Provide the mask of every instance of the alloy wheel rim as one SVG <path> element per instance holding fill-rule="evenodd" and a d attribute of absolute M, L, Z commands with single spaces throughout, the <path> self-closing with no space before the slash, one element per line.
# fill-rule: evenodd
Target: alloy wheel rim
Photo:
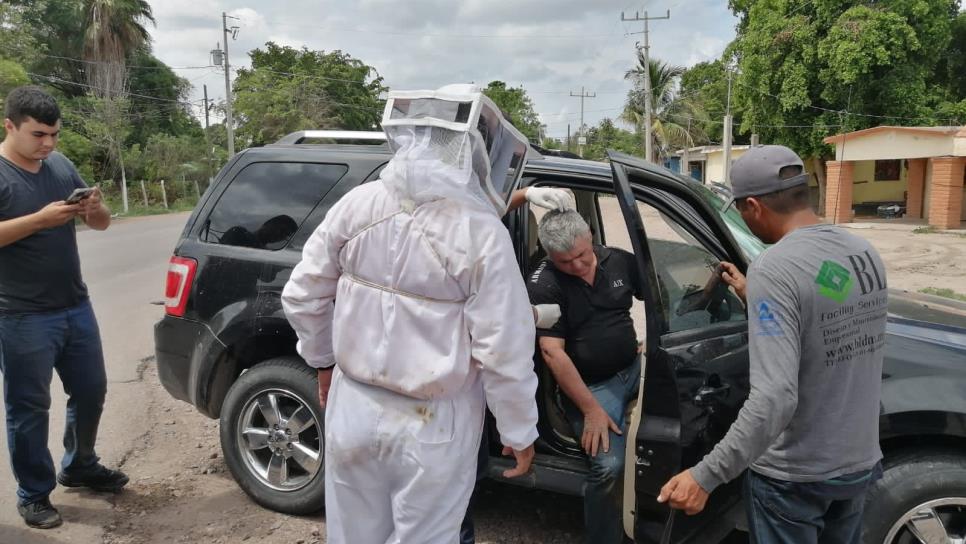
<path fill-rule="evenodd" d="M 264 485 L 276 491 L 291 492 L 301 489 L 313 481 L 323 466 L 323 440 L 322 426 L 309 407 L 307 402 L 293 391 L 279 388 L 264 389 L 253 395 L 244 406 L 236 430 L 236 447 L 241 453 L 246 469 Z"/>
<path fill-rule="evenodd" d="M 900 517 L 892 527 L 886 537 L 884 544 L 966 544 L 966 497 L 951 497 L 931 500 L 914 507 Z"/>

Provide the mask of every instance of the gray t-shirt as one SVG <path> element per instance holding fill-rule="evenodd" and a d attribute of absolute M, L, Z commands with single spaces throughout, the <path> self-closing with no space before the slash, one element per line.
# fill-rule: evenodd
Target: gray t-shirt
<path fill-rule="evenodd" d="M 63 309 L 77 305 L 88 298 L 87 289 L 82 279 L 73 220 L 63 225 L 39 231 L 30 236 L 0 248 L 0 313 L 13 314 L 35 313 Z M 74 189 L 86 186 L 71 162 L 60 153 L 55 152 L 42 162 L 41 170 L 35 174 L 22 169 L 0 156 L 0 221 L 15 219 L 37 212 L 49 203 L 66 199 Z"/>
<path fill-rule="evenodd" d="M 873 468 L 882 456 L 877 441 L 883 353 L 887 312 L 887 289 L 885 267 L 877 251 L 865 240 L 833 225 L 814 225 L 795 230 L 765 252 L 750 266 L 747 291 L 749 313 L 750 395 L 725 438 L 691 471 L 697 482 L 709 492 L 749 468 L 771 478 L 794 482 L 819 482 Z"/>

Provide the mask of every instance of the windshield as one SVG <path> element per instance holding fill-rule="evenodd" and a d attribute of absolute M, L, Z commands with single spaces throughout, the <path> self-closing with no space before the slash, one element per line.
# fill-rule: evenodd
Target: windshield
<path fill-rule="evenodd" d="M 699 192 L 711 206 L 721 217 L 745 255 L 747 262 L 751 262 L 766 248 L 765 244 L 752 233 L 733 204 L 722 212 L 725 201 L 723 197 L 703 185 L 695 183 L 692 186 L 697 188 Z"/>

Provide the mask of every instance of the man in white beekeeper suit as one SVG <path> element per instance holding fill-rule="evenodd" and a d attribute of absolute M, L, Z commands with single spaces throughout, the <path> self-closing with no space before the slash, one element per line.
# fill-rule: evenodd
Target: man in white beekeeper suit
<path fill-rule="evenodd" d="M 330 544 L 454 543 L 474 485 L 485 406 L 493 413 L 505 452 L 516 457 L 516 467 L 505 472 L 508 478 L 528 473 L 537 436 L 536 378 L 532 361 L 535 343 L 534 317 L 508 232 L 500 220 L 520 177 L 528 148 L 526 139 L 504 119 L 496 105 L 471 85 L 451 85 L 435 91 L 390 92 L 382 124 L 394 154 L 378 180 L 353 189 L 334 206 L 304 247 L 303 259 L 295 268 L 281 296 L 285 312 L 299 338 L 298 351 L 310 365 L 319 369 L 320 399 L 325 407 L 325 468 L 327 540 Z M 562 195 L 530 190 L 526 198 L 537 205 L 559 205 Z"/>

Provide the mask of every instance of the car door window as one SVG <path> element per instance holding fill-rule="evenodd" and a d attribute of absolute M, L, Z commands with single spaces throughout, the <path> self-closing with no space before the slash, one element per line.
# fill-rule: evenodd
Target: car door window
<path fill-rule="evenodd" d="M 721 282 L 717 268 L 720 260 L 680 224 L 652 206 L 639 201 L 637 205 L 643 221 L 657 277 L 667 329 L 671 333 L 702 328 L 715 323 L 746 320 L 744 305 L 731 288 Z M 605 218 L 612 216 L 620 218 L 621 222 L 604 220 L 606 237 L 619 247 L 631 244 L 615 198 L 600 198 L 601 213 Z"/>
<path fill-rule="evenodd" d="M 347 166 L 339 164 L 285 163 L 262 162 L 250 164 L 238 173 L 222 194 L 208 218 L 202 236 L 202 241 L 217 244 L 276 250 L 285 246 L 311 211 L 318 203 L 348 171 Z"/>

